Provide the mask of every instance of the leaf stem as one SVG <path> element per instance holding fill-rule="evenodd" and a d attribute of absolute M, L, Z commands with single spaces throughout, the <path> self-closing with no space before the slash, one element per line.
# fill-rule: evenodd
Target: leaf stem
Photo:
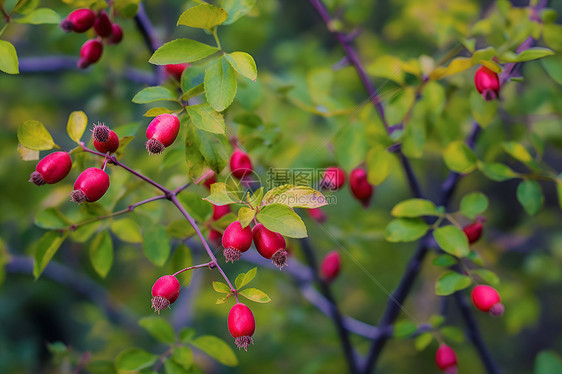
<path fill-rule="evenodd" d="M 221 44 L 219 39 L 218 36 L 217 31 L 217 27 L 213 27 L 211 31 L 212 34 L 214 38 L 217 45 L 218 49 L 222 50 Z"/>

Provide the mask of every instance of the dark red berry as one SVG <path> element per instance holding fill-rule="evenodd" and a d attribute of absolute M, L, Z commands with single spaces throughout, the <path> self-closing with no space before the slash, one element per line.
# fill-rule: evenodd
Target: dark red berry
<path fill-rule="evenodd" d="M 178 134 L 180 127 L 180 121 L 176 115 L 168 114 L 161 114 L 154 118 L 149 124 L 146 131 L 146 136 L 148 140 L 145 144 L 149 154 L 158 154 L 163 152 L 165 148 L 171 145 L 175 140 Z"/>
<path fill-rule="evenodd" d="M 320 187 L 328 190 L 335 191 L 339 190 L 344 184 L 346 179 L 345 172 L 341 168 L 335 167 L 329 167 L 324 171 L 320 185 Z"/>
<path fill-rule="evenodd" d="M 192 66 L 188 63 L 181 63 L 179 64 L 169 64 L 164 66 L 166 73 L 168 74 L 178 81 L 181 81 L 181 77 L 186 68 Z"/>
<path fill-rule="evenodd" d="M 245 176 L 251 173 L 253 169 L 251 161 L 248 155 L 244 152 L 237 148 L 232 154 L 230 158 L 230 165 L 231 173 L 235 178 L 241 179 Z"/>
<path fill-rule="evenodd" d="M 471 293 L 471 299 L 475 307 L 482 311 L 487 312 L 494 316 L 501 316 L 504 311 L 504 307 L 501 303 L 501 298 L 498 292 L 492 287 L 485 285 L 479 285 L 474 287 Z"/>
<path fill-rule="evenodd" d="M 327 218 L 326 214 L 324 212 L 321 208 L 314 208 L 310 209 L 307 209 L 307 211 L 311 218 L 315 220 L 316 222 L 321 223 L 325 222 Z"/>
<path fill-rule="evenodd" d="M 213 209 L 212 218 L 214 221 L 218 220 L 222 217 L 231 212 L 230 207 L 229 205 L 220 205 L 222 206 L 213 205 Z"/>
<path fill-rule="evenodd" d="M 341 259 L 339 253 L 334 250 L 326 255 L 321 264 L 321 272 L 323 279 L 329 282 L 333 281 L 336 278 L 340 271 L 341 265 Z"/>
<path fill-rule="evenodd" d="M 367 173 L 361 168 L 355 168 L 350 174 L 350 188 L 352 193 L 354 197 L 360 201 L 364 207 L 368 207 L 373 193 L 373 187 L 367 180 Z"/>
<path fill-rule="evenodd" d="M 226 228 L 222 237 L 222 244 L 224 248 L 224 252 L 223 253 L 227 262 L 229 261 L 233 262 L 239 260 L 241 252 L 247 251 L 251 247 L 253 236 L 252 229 L 247 225 L 244 229 L 239 221 L 234 221 Z"/>
<path fill-rule="evenodd" d="M 82 69 L 86 68 L 90 65 L 96 62 L 100 59 L 103 52 L 103 44 L 99 40 L 95 39 L 90 39 L 83 44 L 80 50 L 80 58 L 78 62 L 78 67 Z"/>
<path fill-rule="evenodd" d="M 107 141 L 105 142 L 99 142 L 95 140 L 94 140 L 93 144 L 96 149 L 97 150 L 102 153 L 113 153 L 118 149 L 119 145 L 119 139 L 117 135 L 114 131 L 110 130 L 109 131 L 109 136 Z"/>
<path fill-rule="evenodd" d="M 180 291 L 180 284 L 176 277 L 172 275 L 167 275 L 159 278 L 153 285 L 151 293 L 153 297 L 151 303 L 153 308 L 157 311 L 163 310 L 176 301 L 179 295 Z"/>
<path fill-rule="evenodd" d="M 94 29 L 97 35 L 98 35 L 103 38 L 108 37 L 112 34 L 112 24 L 110 19 L 108 15 L 102 10 L 101 10 L 98 15 L 95 21 L 94 25 Z"/>
<path fill-rule="evenodd" d="M 457 374 L 457 359 L 455 353 L 452 348 L 445 344 L 441 344 L 437 350 L 435 358 L 436 364 L 440 370 L 441 370 L 446 374 Z"/>
<path fill-rule="evenodd" d="M 109 187 L 110 183 L 109 177 L 106 172 L 98 168 L 93 167 L 85 170 L 79 175 L 74 184 L 74 189 L 70 194 L 72 201 L 73 201 L 79 204 L 85 201 L 90 202 L 94 202 L 100 199 L 105 194 Z"/>
<path fill-rule="evenodd" d="M 107 44 L 116 44 L 120 43 L 123 38 L 123 33 L 122 29 L 118 24 L 114 23 L 112 25 L 112 32 L 110 36 L 106 39 Z"/>
<path fill-rule="evenodd" d="M 59 151 L 50 154 L 44 157 L 36 166 L 36 170 L 31 174 L 30 181 L 39 186 L 45 184 L 53 184 L 58 182 L 65 178 L 70 171 L 72 165 L 72 161 L 69 154 L 66 152 Z"/>
<path fill-rule="evenodd" d="M 485 100 L 492 100 L 496 99 L 499 95 L 500 86 L 499 79 L 497 73 L 491 70 L 485 66 L 481 66 L 476 72 L 474 78 L 475 86 L 478 92 L 482 95 Z"/>
<path fill-rule="evenodd" d="M 205 186 L 206 187 L 210 190 L 212 184 L 217 183 L 216 175 L 214 173 L 212 176 L 206 179 L 203 183 Z"/>
<path fill-rule="evenodd" d="M 92 10 L 83 8 L 84 9 L 78 9 L 73 11 L 62 21 L 60 25 L 63 30 L 67 32 L 73 31 L 78 33 L 82 33 L 86 31 L 91 28 L 94 24 L 96 20 L 96 14 Z"/>
<path fill-rule="evenodd" d="M 464 232 L 470 244 L 474 243 L 475 242 L 481 237 L 483 229 L 483 224 L 479 221 L 472 224 L 468 225 L 463 228 L 463 232 Z"/>
<path fill-rule="evenodd" d="M 245 304 L 239 303 L 233 306 L 230 311 L 228 317 L 228 328 L 230 333 L 235 339 L 235 343 L 239 348 L 243 348 L 247 351 L 248 346 L 253 343 L 253 339 L 251 337 L 255 331 L 255 320 L 252 312 Z"/>
<path fill-rule="evenodd" d="M 209 241 L 213 244 L 213 245 L 218 247 L 221 243 L 222 234 L 218 231 L 213 229 L 210 229 L 208 236 Z"/>
<path fill-rule="evenodd" d="M 286 250 L 286 243 L 284 237 L 280 234 L 269 230 L 261 223 L 254 226 L 253 231 L 253 240 L 257 250 L 263 258 L 271 259 L 274 264 L 280 269 L 286 264 L 288 254 Z"/>

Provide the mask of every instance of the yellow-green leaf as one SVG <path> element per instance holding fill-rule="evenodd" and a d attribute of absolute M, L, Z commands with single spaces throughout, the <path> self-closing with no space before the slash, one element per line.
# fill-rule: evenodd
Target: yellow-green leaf
<path fill-rule="evenodd" d="M 152 108 L 143 114 L 143 116 L 148 117 L 155 117 L 161 114 L 167 114 L 172 113 L 172 111 L 166 108 L 160 107 L 155 107 L 157 108 Z"/>
<path fill-rule="evenodd" d="M 460 173 L 468 173 L 476 169 L 476 162 L 477 160 L 470 148 L 462 141 L 455 141 L 450 143 L 444 151 L 443 156 L 446 164 L 450 170 Z"/>
<path fill-rule="evenodd" d="M 392 209 L 391 214 L 396 217 L 416 217 L 428 215 L 432 216 L 436 216 L 440 215 L 434 203 L 428 200 L 422 199 L 409 199 L 399 203 Z"/>
<path fill-rule="evenodd" d="M 83 111 L 73 111 L 69 116 L 67 124 L 67 132 L 70 138 L 76 142 L 76 143 L 80 143 L 81 138 L 87 126 L 88 119 L 86 115 Z"/>
<path fill-rule="evenodd" d="M 29 120 L 19 125 L 17 133 L 18 139 L 23 146 L 32 150 L 49 150 L 56 146 L 51 135 L 41 122 L 33 120 Z"/>
<path fill-rule="evenodd" d="M 243 52 L 235 52 L 224 55 L 230 64 L 237 72 L 245 77 L 254 81 L 257 79 L 257 68 L 254 60 L 252 56 L 247 53 Z"/>
<path fill-rule="evenodd" d="M 106 277 L 112 265 L 114 256 L 113 251 L 113 245 L 110 234 L 107 230 L 105 230 L 98 233 L 94 238 L 90 245 L 89 253 L 91 262 L 95 270 L 102 278 Z"/>
<path fill-rule="evenodd" d="M 463 257 L 467 256 L 470 252 L 468 240 L 464 232 L 455 226 L 450 225 L 437 228 L 433 232 L 433 236 L 440 248 L 444 251 L 457 257 Z"/>
<path fill-rule="evenodd" d="M 238 220 L 243 228 L 247 227 L 252 221 L 257 211 L 248 207 L 241 207 L 238 212 Z"/>
<path fill-rule="evenodd" d="M 264 196 L 261 205 L 264 206 L 274 204 L 282 204 L 292 208 L 304 208 L 309 209 L 322 207 L 328 205 L 325 196 L 320 192 L 310 187 L 289 185 L 283 185 L 268 191 Z"/>
<path fill-rule="evenodd" d="M 176 25 L 184 25 L 189 27 L 200 28 L 210 30 L 214 27 L 220 25 L 227 19 L 228 15 L 224 9 L 208 4 L 201 4 L 186 10 L 186 11 L 181 14 Z"/>
<path fill-rule="evenodd" d="M 234 366 L 238 365 L 238 360 L 236 356 L 230 347 L 222 340 L 214 336 L 205 335 L 197 338 L 192 341 L 191 344 L 200 349 L 221 363 L 228 366 Z"/>
<path fill-rule="evenodd" d="M 205 131 L 213 133 L 221 134 L 225 134 L 225 125 L 223 116 L 212 108 L 206 102 L 201 104 L 186 106 L 186 110 L 190 117 L 193 124 L 198 128 Z"/>
<path fill-rule="evenodd" d="M 0 40 L 0 70 L 5 72 L 9 74 L 19 74 L 19 66 L 17 53 L 15 47 L 9 42 L 4 40 Z"/>
<path fill-rule="evenodd" d="M 472 282 L 471 278 L 467 276 L 452 271 L 448 271 L 441 276 L 437 281 L 435 287 L 435 291 L 436 295 L 445 296 L 452 294 L 457 291 L 464 289 L 470 286 Z"/>
<path fill-rule="evenodd" d="M 37 279 L 51 260 L 62 244 L 70 232 L 66 230 L 62 235 L 55 231 L 50 231 L 43 235 L 36 245 L 34 251 L 34 261 L 33 274 L 36 280 Z"/>
<path fill-rule="evenodd" d="M 227 293 L 227 294 L 231 293 L 231 291 L 230 287 L 226 284 L 221 282 L 215 281 L 213 281 L 212 283 L 214 291 L 221 293 Z"/>
<path fill-rule="evenodd" d="M 267 303 L 271 301 L 271 300 L 267 294 L 260 290 L 255 288 L 248 288 L 238 292 L 238 294 L 250 300 L 260 303 Z"/>
<path fill-rule="evenodd" d="M 518 160 L 524 163 L 532 162 L 532 157 L 528 151 L 524 146 L 519 143 L 511 141 L 512 142 L 504 142 L 503 147 L 507 153 L 508 153 L 513 157 Z"/>
<path fill-rule="evenodd" d="M 235 281 L 235 285 L 238 290 L 245 286 L 246 285 L 255 278 L 255 277 L 257 273 L 257 267 L 252 268 L 252 269 L 245 273 L 241 273 L 236 277 Z"/>
<path fill-rule="evenodd" d="M 259 222 L 264 224 L 265 227 L 284 236 L 295 238 L 302 238 L 307 237 L 307 232 L 305 224 L 302 220 L 292 209 L 285 205 L 279 204 L 272 204 L 263 207 L 256 217 Z"/>
<path fill-rule="evenodd" d="M 385 239 L 390 242 L 409 242 L 420 238 L 425 235 L 429 227 L 421 218 L 399 218 L 391 221 L 387 226 L 385 230 Z"/>

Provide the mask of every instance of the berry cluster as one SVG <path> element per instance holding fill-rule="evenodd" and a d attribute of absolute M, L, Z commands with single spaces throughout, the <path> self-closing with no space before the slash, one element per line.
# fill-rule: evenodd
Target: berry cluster
<path fill-rule="evenodd" d="M 353 196 L 366 208 L 369 206 L 375 188 L 368 182 L 366 171 L 362 168 L 355 168 L 350 172 L 349 179 L 350 189 Z M 345 185 L 346 177 L 345 173 L 340 167 L 330 167 L 325 170 L 320 183 L 320 187 L 331 191 L 337 191 Z M 323 222 L 326 216 L 311 210 L 309 212 L 312 218 L 319 222 Z"/>

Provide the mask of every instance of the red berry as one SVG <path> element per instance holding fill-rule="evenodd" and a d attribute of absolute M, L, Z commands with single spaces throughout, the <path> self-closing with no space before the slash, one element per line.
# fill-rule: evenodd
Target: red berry
<path fill-rule="evenodd" d="M 98 35 L 103 38 L 108 37 L 112 34 L 112 24 L 110 19 L 108 15 L 103 10 L 101 11 L 100 11 L 95 21 L 94 25 L 94 29 L 97 34 Z"/>
<path fill-rule="evenodd" d="M 310 209 L 307 209 L 307 211 L 311 218 L 315 220 L 316 222 L 321 223 L 325 222 L 327 218 L 326 214 L 324 212 L 321 208 L 314 208 Z"/>
<path fill-rule="evenodd" d="M 181 63 L 179 64 L 169 64 L 164 66 L 166 73 L 168 74 L 178 81 L 181 81 L 181 77 L 186 68 L 192 66 L 188 63 Z"/>
<path fill-rule="evenodd" d="M 86 68 L 90 65 L 98 61 L 101 57 L 103 50 L 103 44 L 99 40 L 95 39 L 90 39 L 83 44 L 80 50 L 80 58 L 78 62 L 78 67 L 82 69 Z"/>
<path fill-rule="evenodd" d="M 122 29 L 118 24 L 114 23 L 112 25 L 112 32 L 110 36 L 106 39 L 107 44 L 116 44 L 120 43 L 123 38 L 123 33 Z"/>
<path fill-rule="evenodd" d="M 154 118 L 149 124 L 146 131 L 146 136 L 148 140 L 145 144 L 149 154 L 158 154 L 163 152 L 165 148 L 171 145 L 175 140 L 178 134 L 180 127 L 180 121 L 176 115 L 168 114 L 161 114 Z"/>
<path fill-rule="evenodd" d="M 341 168 L 335 167 L 328 167 L 324 172 L 320 185 L 321 188 L 327 189 L 332 191 L 336 191 L 340 189 L 344 185 L 346 177 L 344 172 Z"/>
<path fill-rule="evenodd" d="M 350 186 L 352 194 L 361 202 L 364 207 L 368 207 L 373 193 L 373 187 L 367 180 L 367 174 L 364 169 L 359 168 L 355 168 L 350 174 Z"/>
<path fill-rule="evenodd" d="M 280 234 L 269 230 L 261 223 L 254 226 L 253 231 L 253 240 L 257 250 L 263 258 L 271 259 L 274 264 L 280 269 L 286 264 L 288 254 L 286 250 L 286 243 L 284 237 Z"/>
<path fill-rule="evenodd" d="M 463 232 L 464 232 L 470 244 L 474 243 L 475 242 L 481 237 L 483 229 L 483 226 L 481 222 L 475 222 L 475 223 L 468 225 L 463 228 Z"/>
<path fill-rule="evenodd" d="M 217 183 L 216 175 L 214 173 L 212 176 L 206 179 L 203 183 L 205 186 L 206 187 L 210 190 L 212 184 Z"/>
<path fill-rule="evenodd" d="M 39 186 L 45 184 L 53 184 L 59 182 L 67 176 L 72 166 L 72 160 L 67 152 L 58 151 L 50 154 L 44 157 L 36 166 L 36 170 L 31 174 L 30 181 Z"/>
<path fill-rule="evenodd" d="M 220 205 L 222 206 L 213 205 L 213 209 L 212 220 L 217 221 L 215 220 L 219 220 L 222 217 L 231 212 L 230 207 L 229 205 Z"/>
<path fill-rule="evenodd" d="M 322 276 L 327 282 L 331 282 L 336 278 L 340 271 L 341 265 L 341 259 L 339 253 L 335 251 L 332 251 L 326 255 L 321 264 L 321 272 Z"/>
<path fill-rule="evenodd" d="M 478 92 L 482 95 L 485 100 L 492 100 L 497 98 L 499 94 L 500 86 L 498 75 L 493 71 L 489 69 L 485 66 L 481 66 L 475 73 L 474 80 L 475 86 Z"/>
<path fill-rule="evenodd" d="M 159 312 L 161 310 L 167 308 L 171 304 L 175 302 L 179 295 L 180 291 L 180 284 L 176 277 L 172 275 L 161 276 L 154 284 L 151 293 L 153 297 L 151 302 L 154 309 Z"/>
<path fill-rule="evenodd" d="M 231 261 L 231 262 L 238 261 L 240 257 L 240 253 L 248 250 L 252 244 L 253 234 L 249 225 L 243 228 L 239 221 L 234 221 L 226 228 L 222 237 L 222 244 L 224 248 L 224 252 L 223 253 L 226 259 L 226 262 Z"/>
<path fill-rule="evenodd" d="M 73 201 L 79 204 L 85 201 L 90 202 L 94 202 L 100 199 L 105 194 L 109 187 L 110 183 L 109 177 L 106 172 L 98 168 L 93 167 L 85 170 L 79 175 L 74 184 L 74 189 L 70 194 L 72 201 Z"/>
<path fill-rule="evenodd" d="M 236 149 L 232 154 L 230 160 L 230 164 L 231 174 L 238 179 L 241 179 L 245 176 L 251 173 L 253 169 L 251 161 L 248 155 L 244 152 L 238 149 Z"/>
<path fill-rule="evenodd" d="M 230 333 L 235 339 L 235 343 L 240 348 L 244 348 L 247 352 L 247 347 L 251 344 L 253 344 L 253 340 L 251 337 L 255 331 L 255 320 L 252 312 L 245 304 L 239 303 L 233 306 L 230 311 L 228 317 L 228 328 Z"/>
<path fill-rule="evenodd" d="M 445 374 L 457 374 L 457 359 L 455 353 L 452 348 L 445 344 L 441 344 L 437 350 L 435 358 L 436 364 L 440 370 L 444 371 Z"/>
<path fill-rule="evenodd" d="M 105 142 L 99 142 L 95 140 L 94 140 L 93 144 L 96 149 L 97 150 L 102 153 L 113 153 L 118 149 L 119 145 L 119 139 L 117 135 L 114 131 L 110 130 L 109 131 L 109 137 L 107 141 Z"/>
<path fill-rule="evenodd" d="M 504 307 L 501 303 L 501 299 L 499 293 L 492 287 L 485 285 L 479 285 L 474 287 L 471 293 L 471 299 L 475 307 L 482 311 L 491 313 L 491 315 L 498 316 L 502 315 L 504 311 Z"/>
<path fill-rule="evenodd" d="M 218 247 L 220 245 L 221 241 L 222 234 L 218 231 L 213 229 L 210 229 L 208 236 L 209 241 L 213 244 Z"/>
<path fill-rule="evenodd" d="M 78 9 L 73 11 L 62 21 L 60 25 L 63 30 L 67 32 L 73 31 L 78 33 L 82 33 L 86 31 L 91 28 L 96 20 L 96 14 L 92 10 L 83 8 L 84 9 Z"/>

